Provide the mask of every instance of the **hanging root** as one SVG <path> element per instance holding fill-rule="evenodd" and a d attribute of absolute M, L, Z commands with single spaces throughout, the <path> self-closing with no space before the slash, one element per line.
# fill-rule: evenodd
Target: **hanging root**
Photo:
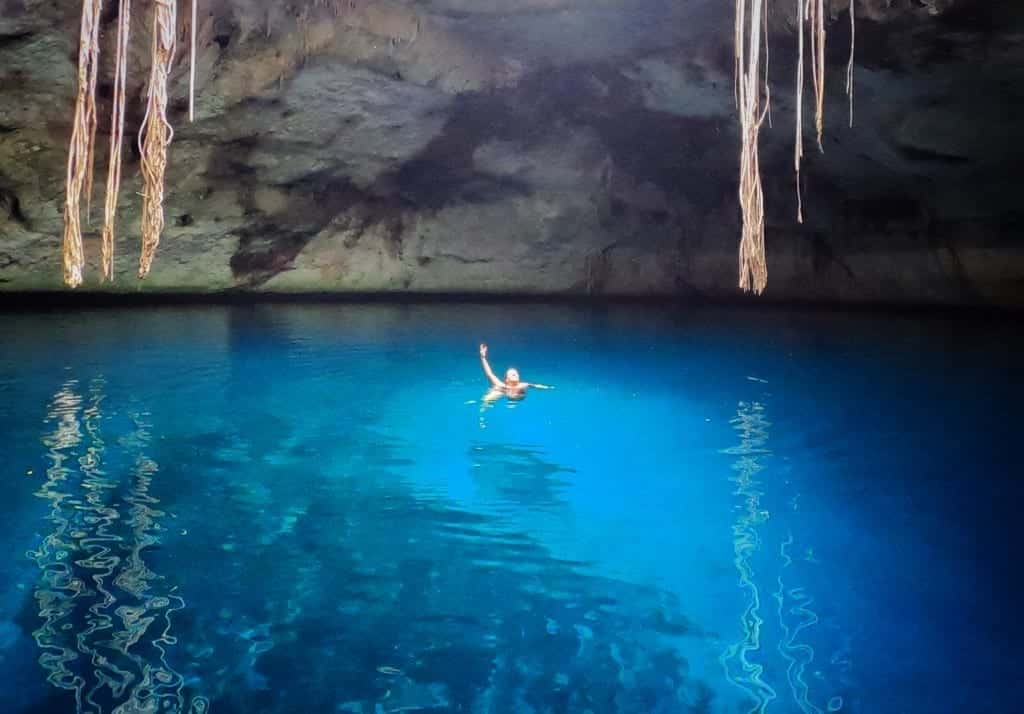
<path fill-rule="evenodd" d="M 744 40 L 746 28 L 746 0 L 736 0 L 734 58 L 734 93 L 737 110 L 742 112 L 742 92 L 741 85 L 745 68 L 745 44 Z"/>
<path fill-rule="evenodd" d="M 815 125 L 818 148 L 822 151 L 824 93 L 825 77 L 825 46 L 826 36 L 824 24 L 824 0 L 797 0 L 798 50 L 796 103 L 796 130 L 794 156 L 798 205 L 797 216 L 798 222 L 803 223 L 800 174 L 803 151 L 803 119 L 802 115 L 804 78 L 804 48 L 805 20 L 810 27 L 810 50 L 812 58 L 812 75 L 815 98 Z M 849 125 L 853 127 L 854 105 L 853 87 L 855 35 L 855 0 L 850 0 L 851 43 L 846 80 L 846 91 L 849 97 Z"/>
<path fill-rule="evenodd" d="M 189 92 L 189 121 L 194 123 L 194 105 L 195 89 L 196 67 L 196 49 L 197 17 L 197 0 L 190 0 L 191 8 L 190 49 L 190 69 Z"/>
<path fill-rule="evenodd" d="M 846 91 L 849 98 L 849 125 L 852 129 L 854 118 L 854 67 L 855 45 L 856 28 L 855 19 L 855 8 L 856 0 L 850 0 L 849 13 L 850 18 L 851 40 L 849 60 L 847 68 L 846 85 Z"/>
<path fill-rule="evenodd" d="M 85 187 L 86 197 L 86 212 L 87 220 L 91 220 L 91 203 L 93 191 L 95 145 L 98 121 L 95 100 L 96 89 L 98 80 L 99 58 L 99 29 L 102 0 L 93 0 L 93 6 L 94 20 L 92 30 L 92 34 L 89 52 L 90 56 L 90 63 L 88 83 L 88 95 L 91 99 L 87 119 L 89 132 Z"/>
<path fill-rule="evenodd" d="M 742 290 L 759 294 L 763 292 L 767 283 L 767 270 L 765 250 L 763 194 L 759 170 L 757 144 L 758 140 L 758 128 L 744 131 L 744 144 L 741 159 L 740 200 L 743 217 L 743 226 L 739 254 L 740 269 L 739 276 L 739 286 Z"/>
<path fill-rule="evenodd" d="M 119 4 L 118 27 L 111 125 L 110 154 L 106 191 L 106 197 L 104 223 L 102 234 L 102 265 L 103 279 L 113 281 L 114 228 L 121 177 L 121 155 L 124 127 L 127 63 L 130 22 L 131 0 L 120 0 Z"/>
<path fill-rule="evenodd" d="M 808 16 L 811 27 L 811 35 L 812 73 L 815 96 L 815 123 L 818 148 L 823 152 L 823 146 L 822 142 L 824 115 L 825 73 L 825 48 L 826 36 L 824 24 L 824 0 L 808 0 L 809 11 Z"/>
<path fill-rule="evenodd" d="M 100 11 L 100 0 L 83 0 L 78 67 L 78 88 L 69 149 L 64 216 L 63 255 L 64 283 L 73 288 L 81 285 L 84 262 L 80 217 L 80 202 L 83 186 L 91 186 L 92 151 L 96 113 L 95 95 L 98 55 L 98 27 Z"/>
<path fill-rule="evenodd" d="M 176 16 L 176 0 L 155 0 L 152 60 L 146 112 L 140 137 L 141 167 L 143 176 L 142 245 L 139 267 L 139 277 L 143 278 L 149 273 L 164 225 L 163 199 L 164 177 L 167 160 L 167 148 L 173 136 L 173 131 L 166 118 L 167 94 L 167 85 L 175 48 Z"/>
<path fill-rule="evenodd" d="M 768 127 L 772 129 L 772 120 L 770 94 L 769 71 L 768 13 L 768 5 L 766 1 L 764 6 L 763 19 L 764 64 L 764 77 L 765 99 Z"/>
<path fill-rule="evenodd" d="M 739 197 L 743 223 L 739 254 L 739 288 L 759 294 L 766 288 L 767 276 L 764 236 L 764 216 L 763 193 L 759 168 L 758 145 L 759 131 L 768 110 L 767 93 L 762 107 L 759 71 L 761 52 L 761 30 L 765 9 L 763 0 L 737 0 L 736 51 L 741 73 L 737 81 L 742 141 L 740 165 Z M 746 2 L 750 2 L 749 21 L 741 24 L 740 18 L 747 18 Z"/>
<path fill-rule="evenodd" d="M 800 181 L 801 162 L 803 155 L 803 116 L 802 112 L 803 104 L 804 74 L 804 21 L 805 17 L 804 10 L 804 0 L 796 0 L 797 7 L 798 47 L 796 103 L 794 164 L 795 168 L 796 189 L 798 204 L 797 218 L 799 223 L 803 223 L 802 208 L 802 199 Z"/>

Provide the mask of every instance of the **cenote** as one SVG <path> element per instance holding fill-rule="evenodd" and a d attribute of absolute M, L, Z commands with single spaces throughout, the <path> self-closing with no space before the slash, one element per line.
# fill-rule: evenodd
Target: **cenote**
<path fill-rule="evenodd" d="M 1024 315 L 1024 1 L 920 0 L 0 0 L 0 714 L 1016 714 L 1024 710 L 1020 567 Z"/>
<path fill-rule="evenodd" d="M 635 305 L 443 304 L 173 306 L 9 312 L 2 316 L 7 339 L 0 355 L 0 413 L 5 489 L 0 551 L 0 712 L 172 712 L 247 714 L 286 712 L 1013 712 L 1019 704 L 1021 641 L 1017 585 L 1021 382 L 1015 378 L 1021 335 L 1010 318 Z M 496 372 L 509 365 L 555 388 L 489 404 L 477 349 L 486 340 Z"/>

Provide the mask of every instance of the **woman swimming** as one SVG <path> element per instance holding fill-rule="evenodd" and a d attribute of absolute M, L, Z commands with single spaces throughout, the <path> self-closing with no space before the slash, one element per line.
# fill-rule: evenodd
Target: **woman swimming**
<path fill-rule="evenodd" d="M 518 370 L 514 368 L 507 369 L 504 380 L 499 379 L 492 370 L 487 358 L 488 349 L 486 344 L 481 344 L 479 350 L 482 367 L 491 384 L 491 388 L 484 397 L 485 402 L 494 401 L 505 395 L 511 399 L 523 399 L 528 388 L 551 389 L 555 387 L 537 383 L 529 383 L 521 380 Z"/>

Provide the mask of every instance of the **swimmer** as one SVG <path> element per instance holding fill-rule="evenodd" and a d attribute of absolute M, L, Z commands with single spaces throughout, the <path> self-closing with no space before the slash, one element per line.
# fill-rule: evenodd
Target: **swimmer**
<path fill-rule="evenodd" d="M 491 389 L 484 397 L 484 401 L 489 402 L 494 401 L 503 396 L 516 400 L 524 398 L 528 388 L 545 389 L 552 389 L 555 387 L 537 383 L 529 383 L 521 380 L 517 369 L 511 367 L 506 371 L 504 380 L 500 380 L 494 373 L 487 359 L 487 353 L 488 349 L 486 344 L 481 344 L 479 350 L 481 362 L 484 372 L 491 384 Z"/>

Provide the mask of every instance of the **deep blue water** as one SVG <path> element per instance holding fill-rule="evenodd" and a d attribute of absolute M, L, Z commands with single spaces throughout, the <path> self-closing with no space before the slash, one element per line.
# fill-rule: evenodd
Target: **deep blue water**
<path fill-rule="evenodd" d="M 1017 375 L 1022 341 L 1013 320 L 755 311 L 519 306 L 329 306 L 134 309 L 5 314 L 0 355 L 0 428 L 4 492 L 0 536 L 0 713 L 70 712 L 525 712 L 1022 712 L 1019 534 L 1023 388 Z M 514 403 L 481 404 L 486 385 L 476 356 L 479 341 L 488 341 L 496 371 L 515 364 L 525 378 L 557 386 Z"/>

